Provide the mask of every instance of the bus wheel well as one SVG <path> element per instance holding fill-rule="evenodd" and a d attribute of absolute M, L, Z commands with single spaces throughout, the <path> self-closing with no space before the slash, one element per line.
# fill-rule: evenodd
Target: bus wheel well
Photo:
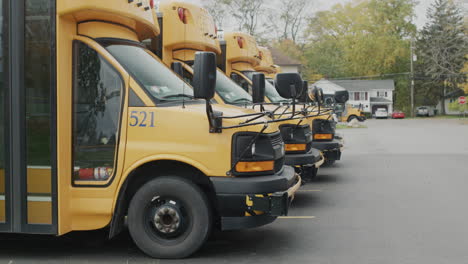
<path fill-rule="evenodd" d="M 117 235 L 123 229 L 125 217 L 131 200 L 140 187 L 146 183 L 158 177 L 165 176 L 178 176 L 190 180 L 199 186 L 203 191 L 209 200 L 214 216 L 216 216 L 216 196 L 213 185 L 208 177 L 202 172 L 196 168 L 188 164 L 181 162 L 170 160 L 160 160 L 146 163 L 137 168 L 130 173 L 120 191 L 114 214 L 111 220 L 109 237 L 111 238 Z"/>
<path fill-rule="evenodd" d="M 359 118 L 355 115 L 352 115 L 348 117 L 347 122 L 349 122 L 353 120 L 353 119 L 357 119 Z"/>

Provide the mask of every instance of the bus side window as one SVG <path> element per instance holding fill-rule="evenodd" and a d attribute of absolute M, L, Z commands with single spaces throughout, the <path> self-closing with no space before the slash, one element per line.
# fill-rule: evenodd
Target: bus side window
<path fill-rule="evenodd" d="M 105 181 L 112 176 L 116 165 L 116 152 L 118 144 L 120 120 L 122 104 L 122 94 L 124 83 L 119 73 L 92 48 L 81 42 L 75 40 L 74 45 L 73 108 L 73 154 L 74 180 L 97 181 Z"/>

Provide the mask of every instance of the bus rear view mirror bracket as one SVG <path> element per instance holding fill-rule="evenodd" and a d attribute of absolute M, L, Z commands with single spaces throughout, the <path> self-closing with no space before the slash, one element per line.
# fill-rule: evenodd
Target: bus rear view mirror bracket
<path fill-rule="evenodd" d="M 198 52 L 195 54 L 194 71 L 193 77 L 194 99 L 204 99 L 206 102 L 206 110 L 209 123 L 209 129 L 210 133 L 221 133 L 222 121 L 222 117 L 223 113 L 221 112 L 214 111 L 211 105 L 211 101 L 214 97 L 216 84 L 217 68 L 217 64 L 216 57 L 215 53 L 211 52 Z"/>

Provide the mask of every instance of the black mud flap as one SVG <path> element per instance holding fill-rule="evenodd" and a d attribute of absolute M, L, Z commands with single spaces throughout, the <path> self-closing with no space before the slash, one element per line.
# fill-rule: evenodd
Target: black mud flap
<path fill-rule="evenodd" d="M 330 160 L 341 160 L 341 151 L 337 150 L 335 151 L 325 151 L 324 153 L 325 159 Z"/>
<path fill-rule="evenodd" d="M 275 193 L 270 196 L 266 196 L 262 197 L 254 196 L 249 195 L 248 197 L 250 201 L 254 204 L 247 209 L 255 211 L 261 211 L 272 216 L 283 216 L 288 214 L 289 202 L 288 194 L 285 192 L 281 192 L 279 193 Z"/>

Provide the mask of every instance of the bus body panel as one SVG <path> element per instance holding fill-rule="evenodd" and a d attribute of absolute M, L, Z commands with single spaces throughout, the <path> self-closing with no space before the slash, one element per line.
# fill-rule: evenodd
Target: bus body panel
<path fill-rule="evenodd" d="M 261 60 L 259 54 L 258 46 L 256 41 L 254 37 L 248 34 L 240 32 L 224 32 L 224 39 L 228 48 L 226 52 L 226 59 L 227 63 L 226 68 L 226 73 L 228 77 L 233 69 L 243 70 L 243 68 L 250 64 L 249 68 L 253 68 L 261 64 Z"/>
<path fill-rule="evenodd" d="M 219 42 L 217 38 L 216 26 L 212 17 L 205 9 L 196 5 L 184 2 L 176 1 L 162 1 L 159 6 L 159 11 L 164 15 L 164 24 L 166 28 L 170 28 L 170 30 L 163 30 L 164 47 L 162 57 L 166 65 L 173 56 L 172 52 L 177 52 L 180 50 L 186 50 L 209 51 L 219 54 L 220 52 Z M 186 18 L 186 23 L 182 23 L 179 13 L 181 11 Z"/>
<path fill-rule="evenodd" d="M 271 202 L 268 196 L 272 192 L 263 185 L 238 191 L 237 182 L 241 182 L 246 187 L 264 177 L 263 182 L 276 184 L 275 191 L 281 192 L 282 209 L 288 209 L 290 200 L 301 183 L 300 179 L 292 170 L 283 168 L 283 148 L 277 124 L 266 124 L 269 118 L 258 118 L 258 122 L 264 123 L 251 126 L 224 130 L 220 133 L 210 133 L 205 102 L 195 102 L 185 105 L 179 104 L 175 106 L 157 105 L 158 100 L 150 96 L 145 87 L 141 86 L 105 47 L 96 41 L 100 38 L 111 38 L 140 43 L 144 40 L 156 37 L 160 32 L 155 12 L 149 8 L 148 0 L 136 1 L 114 0 L 57 0 L 53 34 L 55 47 L 47 47 L 55 52 L 50 60 L 55 60 L 52 83 L 57 88 L 53 95 L 57 99 L 52 111 L 56 116 L 56 129 L 51 129 L 51 138 L 56 139 L 56 146 L 52 145 L 57 153 L 56 166 L 57 182 L 47 180 L 55 169 L 55 160 L 50 167 L 28 166 L 27 172 L 29 179 L 27 188 L 27 223 L 47 223 L 52 231 L 30 231 L 31 229 L 14 227 L 16 232 L 44 233 L 62 235 L 75 230 L 91 230 L 103 228 L 111 223 L 127 180 L 137 168 L 149 162 L 167 160 L 184 163 L 202 172 L 204 177 L 217 178 L 212 181 L 229 192 L 220 195 L 236 195 L 241 199 L 223 209 L 229 211 L 234 206 L 237 212 L 246 208 L 248 196 L 264 195 L 262 204 Z M 76 112 L 86 113 L 92 110 L 77 111 L 74 85 L 80 85 L 74 74 L 80 73 L 75 60 L 88 56 L 74 53 L 78 44 L 82 44 L 103 63 L 98 66 L 107 65 L 116 75 L 107 78 L 120 81 L 121 87 L 117 91 L 123 100 L 119 106 L 118 128 L 115 132 L 115 144 L 113 166 L 106 171 L 110 174 L 108 178 L 93 175 L 94 179 L 76 177 L 77 169 L 74 145 L 76 137 L 74 129 L 81 125 L 74 121 Z M 242 171 L 257 179 L 251 182 L 249 177 L 234 177 L 230 174 L 233 158 L 232 143 L 234 134 L 241 132 L 260 133 L 269 138 L 276 167 L 272 170 L 264 170 L 257 174 L 258 170 Z M 220 52 L 213 21 L 195 26 L 207 32 L 211 43 L 204 51 Z M 223 112 L 227 117 L 256 113 L 252 110 L 226 105 L 213 105 L 213 110 Z M 236 126 L 252 117 L 243 117 L 236 119 L 223 119 L 223 126 Z M 5 209 L 5 200 L 0 195 L 0 220 L 5 219 L 5 214 L 22 208 Z M 0 191 L 5 192 L 5 172 L 0 170 Z M 136 105 L 130 105 L 130 98 L 138 99 Z M 93 150 L 96 144 L 108 145 L 100 141 L 89 148 Z M 250 193 L 254 190 L 262 189 L 262 193 Z M 203 9 L 198 9 L 199 14 L 205 16 Z M 57 194 L 53 191 L 55 182 L 57 186 Z M 55 197 L 57 201 L 57 208 L 53 208 Z M 163 174 L 171 175 L 171 171 L 164 171 Z M 82 167 L 86 169 L 98 169 L 95 167 Z M 243 211 L 239 218 L 246 218 Z M 231 219 L 242 223 L 243 219 Z M 185 54 L 193 56 L 193 51 Z M 263 210 L 269 213 L 270 207 Z M 272 218 L 279 216 L 278 211 Z M 110 101 L 111 97 L 102 99 Z M 250 228 L 253 221 L 249 220 Z"/>
<path fill-rule="evenodd" d="M 74 0 L 62 0 L 57 2 L 57 16 L 66 18 L 73 21 L 78 22 L 96 20 L 105 21 L 126 26 L 136 32 L 141 40 L 151 38 L 160 33 L 159 24 L 155 23 L 156 19 L 155 13 L 150 8 L 148 0 L 143 0 L 143 5 L 139 7 L 137 4 L 138 1 L 131 1 L 134 3 L 130 3 L 126 0 L 101 0 L 97 1 L 93 0 L 82 0 L 78 1 Z"/>
<path fill-rule="evenodd" d="M 278 70 L 274 64 L 273 59 L 271 52 L 268 48 L 259 46 L 258 48 L 259 50 L 259 54 L 261 61 L 261 63 L 254 69 L 257 71 L 265 74 L 266 77 L 270 78 L 274 78 Z"/>
<path fill-rule="evenodd" d="M 112 32 L 112 38 L 126 39 L 134 41 L 138 41 L 138 37 L 135 32 L 128 28 L 122 26 L 109 23 L 105 22 L 84 22 L 79 24 L 78 25 L 78 34 L 88 36 L 92 38 L 109 37 L 109 32 Z"/>
<path fill-rule="evenodd" d="M 106 182 L 79 182 L 76 187 L 71 185 L 73 168 L 71 162 L 72 145 L 69 140 L 72 130 L 70 119 L 72 115 L 71 101 L 72 95 L 72 89 L 58 89 L 57 95 L 60 99 L 57 106 L 58 120 L 58 153 L 62 153 L 58 158 L 58 187 L 59 191 L 58 200 L 59 235 L 75 230 L 91 230 L 104 227 L 109 224 L 112 216 L 114 203 L 118 194 L 118 187 L 123 169 L 126 138 L 126 120 L 128 108 L 128 96 L 129 76 L 116 60 L 101 46 L 89 39 L 103 37 L 121 38 L 136 41 L 154 37 L 160 32 L 155 13 L 151 10 L 145 10 L 145 6 L 139 8 L 136 3 L 130 4 L 126 1 L 80 1 L 67 0 L 58 2 L 57 11 L 58 18 L 57 25 L 57 65 L 61 72 L 57 77 L 57 83 L 59 87 L 72 87 L 72 44 L 74 40 L 79 40 L 89 45 L 108 61 L 120 74 L 123 78 L 125 83 L 124 95 L 125 97 L 121 121 L 120 140 L 118 150 L 117 169 L 112 177 Z M 144 102 L 148 102 L 148 97 L 140 96 Z M 95 188 L 81 187 L 79 185 L 96 186 Z M 91 20 L 100 20 L 91 22 L 79 23 Z M 88 37 L 78 37 L 83 34 Z"/>

